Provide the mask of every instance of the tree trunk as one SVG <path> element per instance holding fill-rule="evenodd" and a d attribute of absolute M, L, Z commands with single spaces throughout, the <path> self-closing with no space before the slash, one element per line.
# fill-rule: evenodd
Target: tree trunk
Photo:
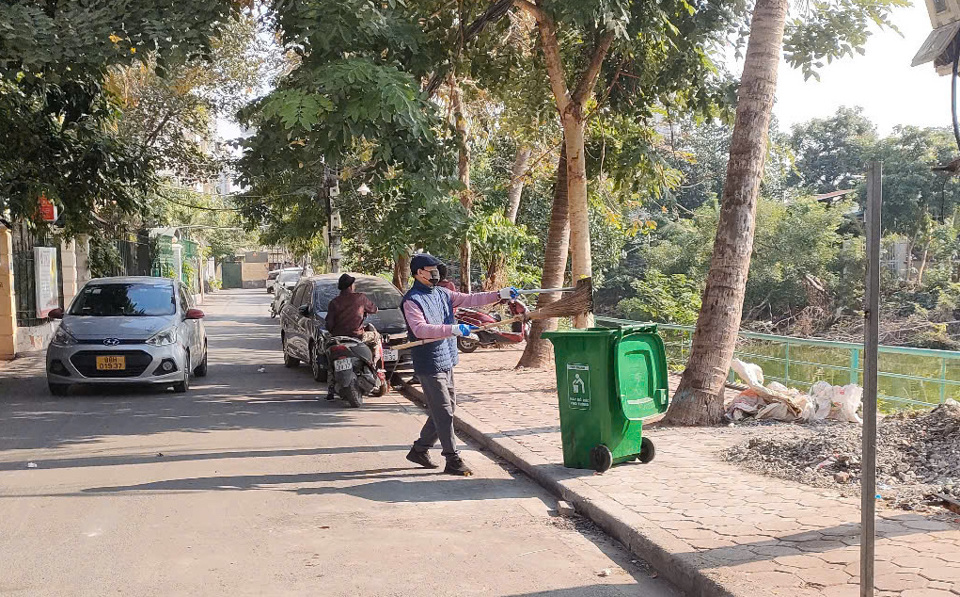
<path fill-rule="evenodd" d="M 924 275 L 927 263 L 928 256 L 930 243 L 926 243 L 924 247 L 918 272 L 917 279 L 917 287 L 922 287 Z"/>
<path fill-rule="evenodd" d="M 459 155 L 458 164 L 458 174 L 459 180 L 464 187 L 460 195 L 460 200 L 469 215 L 472 211 L 473 199 L 470 176 L 470 150 L 468 142 L 468 125 L 464 109 L 461 89 L 458 84 L 455 75 L 451 73 L 449 79 L 451 104 L 454 117 L 455 127 L 458 134 Z M 460 273 L 461 291 L 469 293 L 472 287 L 471 272 L 471 247 L 468 238 L 463 238 L 460 248 Z"/>
<path fill-rule="evenodd" d="M 483 285 L 483 291 L 493 291 L 507 286 L 507 278 L 506 259 L 503 255 L 492 255 L 487 265 L 487 273 Z"/>
<path fill-rule="evenodd" d="M 518 147 L 511 173 L 511 177 L 507 192 L 508 202 L 506 217 L 515 224 L 520 204 L 528 162 L 532 152 L 531 148 L 524 145 Z"/>
<path fill-rule="evenodd" d="M 735 347 L 742 314 L 743 302 L 754 238 L 756 209 L 767 146 L 769 125 L 776 92 L 777 72 L 788 5 L 787 0 L 758 0 L 755 6 L 740 89 L 718 228 L 709 272 L 687 366 L 664 422 L 677 425 L 720 424 L 723 413 L 723 390 Z"/>
<path fill-rule="evenodd" d="M 511 178 L 508 185 L 508 203 L 505 215 L 510 222 L 515 224 L 520 204 L 527 166 L 532 150 L 528 147 L 522 145 L 518 147 L 511 173 Z M 507 266 L 506 257 L 502 255 L 493 255 L 488 261 L 486 269 L 487 273 L 483 285 L 483 291 L 489 291 L 496 290 L 507 285 Z"/>
<path fill-rule="evenodd" d="M 545 250 L 541 287 L 546 288 L 557 288 L 563 286 L 569 248 L 570 226 L 568 196 L 566 148 L 562 145 L 557 170 L 551 216 Z M 557 329 L 557 319 L 534 320 L 524 352 L 517 367 L 543 368 L 551 363 L 551 345 L 541 337 L 543 332 Z M 559 299 L 559 293 L 540 294 L 536 307 L 541 308 Z"/>
<path fill-rule="evenodd" d="M 589 223 L 589 204 L 587 190 L 585 155 L 585 122 L 582 111 L 577 105 L 571 104 L 570 108 L 563 118 L 563 123 L 567 160 L 567 171 L 569 218 L 570 224 L 570 256 L 573 281 L 592 276 L 592 265 Z M 574 317 L 573 325 L 578 328 L 585 328 L 593 325 L 592 313 Z"/>
<path fill-rule="evenodd" d="M 411 277 L 410 264 L 411 257 L 407 254 L 402 254 L 394 258 L 393 275 L 393 285 L 398 288 L 401 292 L 405 292 L 407 284 Z"/>

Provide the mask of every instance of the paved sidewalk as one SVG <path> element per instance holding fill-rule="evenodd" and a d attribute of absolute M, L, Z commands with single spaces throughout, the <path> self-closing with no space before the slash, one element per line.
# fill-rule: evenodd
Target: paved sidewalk
<path fill-rule="evenodd" d="M 651 429 L 646 432 L 655 443 L 658 455 L 652 464 L 622 464 L 603 474 L 563 468 L 555 380 L 553 370 L 513 370 L 521 351 L 516 349 L 484 350 L 463 357 L 457 371 L 458 427 L 565 498 L 691 595 L 804 596 L 842 597 L 859 595 L 859 498 L 843 497 L 840 493 L 757 475 L 722 461 L 717 452 L 745 437 L 740 429 Z M 926 516 L 879 507 L 876 580 L 879 596 L 943 597 L 960 595 L 960 527 L 955 516 Z"/>

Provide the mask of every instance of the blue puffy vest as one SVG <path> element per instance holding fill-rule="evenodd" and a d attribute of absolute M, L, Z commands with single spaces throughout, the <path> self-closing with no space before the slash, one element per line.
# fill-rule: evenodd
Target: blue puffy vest
<path fill-rule="evenodd" d="M 432 288 L 416 281 L 404 297 L 401 308 L 404 313 L 407 301 L 413 302 L 423 312 L 425 321 L 429 324 L 455 324 L 452 302 L 448 290 L 441 288 Z M 410 348 L 415 373 L 429 375 L 452 370 L 459 360 L 455 337 Z M 408 322 L 408 337 L 411 341 L 419 339 L 410 331 Z"/>

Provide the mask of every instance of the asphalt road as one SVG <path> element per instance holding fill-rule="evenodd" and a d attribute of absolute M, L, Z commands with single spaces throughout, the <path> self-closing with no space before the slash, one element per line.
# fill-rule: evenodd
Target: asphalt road
<path fill-rule="evenodd" d="M 226 291 L 208 299 L 206 321 L 210 347 L 210 373 L 183 396 L 167 390 L 86 390 L 61 399 L 48 396 L 39 356 L 0 365 L 0 595 L 321 595 L 422 596 L 502 595 L 556 597 L 593 596 L 676 596 L 677 591 L 588 523 L 551 516 L 556 501 L 531 481 L 467 445 L 464 456 L 478 474 L 461 479 L 413 467 L 403 458 L 426 415 L 395 392 L 353 411 L 342 402 L 315 400 L 322 392 L 305 369 L 283 368 L 277 321 L 268 318 L 269 295 L 261 291 Z"/>

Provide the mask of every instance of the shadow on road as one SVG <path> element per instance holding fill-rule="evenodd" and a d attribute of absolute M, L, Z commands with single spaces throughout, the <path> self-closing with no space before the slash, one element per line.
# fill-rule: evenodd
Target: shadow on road
<path fill-rule="evenodd" d="M 208 296 L 206 326 L 209 340 L 210 362 L 208 377 L 194 380 L 189 394 L 175 394 L 167 389 L 133 388 L 76 388 L 69 397 L 54 398 L 47 392 L 42 356 L 32 356 L 9 363 L 0 373 L 0 451 L 57 447 L 92 442 L 103 436 L 145 436 L 171 431 L 204 432 L 246 429 L 273 430 L 297 430 L 336 426 L 364 427 L 361 411 L 348 409 L 343 401 L 320 401 L 327 389 L 314 381 L 305 367 L 287 369 L 283 368 L 278 321 L 268 317 L 269 295 L 244 291 L 226 292 Z M 401 411 L 400 406 L 370 405 L 363 410 Z"/>

